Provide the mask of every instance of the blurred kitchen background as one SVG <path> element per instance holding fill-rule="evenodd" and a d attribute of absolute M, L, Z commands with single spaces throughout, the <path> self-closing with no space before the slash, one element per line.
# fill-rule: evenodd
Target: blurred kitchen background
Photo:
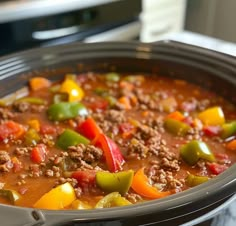
<path fill-rule="evenodd" d="M 236 54 L 236 50 L 231 48 L 228 42 L 236 42 L 236 31 L 235 27 L 236 16 L 235 12 L 236 6 L 236 0 L 126 0 L 25 0 L 0 0 L 0 54 L 1 56 L 6 54 L 35 47 L 61 44 L 79 41 L 84 42 L 113 41 L 139 40 L 145 42 L 154 42 L 163 39 L 173 39 L 203 46 L 215 49 L 216 47 L 225 52 Z M 213 38 L 215 39 L 207 39 L 205 35 Z"/>

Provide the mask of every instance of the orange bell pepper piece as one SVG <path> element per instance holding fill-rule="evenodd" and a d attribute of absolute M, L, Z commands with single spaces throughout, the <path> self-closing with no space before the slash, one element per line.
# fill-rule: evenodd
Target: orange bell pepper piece
<path fill-rule="evenodd" d="M 25 128 L 20 124 L 16 122 L 9 120 L 11 121 L 7 121 L 0 125 L 0 141 L 1 141 L 7 138 L 12 137 L 15 139 L 17 139 L 21 137 L 25 132 Z"/>
<path fill-rule="evenodd" d="M 185 118 L 183 114 L 181 112 L 177 111 L 176 111 L 174 112 L 173 112 L 167 115 L 167 118 L 171 118 L 176 120 L 181 121 Z"/>
<path fill-rule="evenodd" d="M 148 181 L 148 177 L 145 175 L 144 171 L 144 167 L 143 167 L 136 172 L 134 176 L 133 181 L 131 186 L 134 191 L 138 193 L 138 194 L 147 198 L 154 199 L 165 197 L 171 194 L 171 192 L 169 191 L 164 192 L 158 191 L 158 189 L 150 185 Z"/>
<path fill-rule="evenodd" d="M 229 150 L 234 151 L 236 151 L 236 139 L 235 139 L 231 141 L 226 144 L 226 148 Z"/>
<path fill-rule="evenodd" d="M 45 78 L 41 77 L 35 77 L 31 79 L 30 78 L 29 83 L 31 90 L 35 91 L 40 89 L 50 87 L 51 83 L 51 81 Z"/>
<path fill-rule="evenodd" d="M 126 110 L 131 109 L 131 104 L 129 98 L 125 96 L 123 96 L 119 98 L 118 101 L 119 103 L 123 105 Z"/>

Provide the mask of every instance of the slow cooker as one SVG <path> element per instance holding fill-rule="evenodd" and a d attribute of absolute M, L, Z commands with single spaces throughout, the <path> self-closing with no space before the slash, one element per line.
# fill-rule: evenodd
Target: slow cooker
<path fill-rule="evenodd" d="M 107 71 L 109 70 L 121 72 L 145 72 L 156 73 L 174 78 L 184 79 L 190 82 L 195 83 L 220 94 L 236 105 L 236 98 L 235 94 L 236 84 L 236 58 L 198 47 L 171 41 L 162 41 L 156 43 L 146 44 L 138 42 L 116 42 L 85 44 L 77 43 L 51 47 L 35 49 L 10 55 L 0 58 L 0 96 L 4 96 L 14 91 L 27 84 L 29 78 L 37 75 L 44 76 L 50 79 L 55 80 L 61 78 L 66 73 L 75 73 L 91 71 Z M 226 207 L 235 199 L 236 185 L 236 165 L 234 165 L 220 175 L 201 185 L 168 197 L 139 204 L 123 207 L 117 207 L 105 209 L 83 210 L 67 210 L 55 211 L 0 205 L 0 213 L 1 225 L 8 226 L 24 226 L 75 225 L 107 225 L 119 226 L 152 225 L 192 225 L 208 219 L 218 213 L 221 209 Z"/>

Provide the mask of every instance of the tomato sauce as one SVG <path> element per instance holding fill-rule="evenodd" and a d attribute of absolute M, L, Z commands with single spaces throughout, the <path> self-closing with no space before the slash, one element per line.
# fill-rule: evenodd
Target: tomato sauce
<path fill-rule="evenodd" d="M 42 78 L 37 78 L 37 82 L 29 81 L 29 95 L 22 98 L 2 98 L 0 110 L 0 203 L 25 207 L 30 207 L 46 209 L 86 209 L 128 205 L 163 197 L 177 193 L 206 182 L 229 168 L 236 160 L 236 148 L 231 142 L 236 143 L 236 107 L 225 99 L 210 91 L 188 82 L 155 75 L 138 74 L 136 75 L 112 73 L 95 73 L 91 72 L 83 75 L 66 75 L 63 81 L 53 83 Z"/>

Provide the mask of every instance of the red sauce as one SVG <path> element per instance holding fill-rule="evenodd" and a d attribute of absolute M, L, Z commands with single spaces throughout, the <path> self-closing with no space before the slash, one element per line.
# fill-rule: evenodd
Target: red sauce
<path fill-rule="evenodd" d="M 216 94 L 184 81 L 174 80 L 156 75 L 100 74 L 94 73 L 82 74 L 83 79 L 78 75 L 68 79 L 81 88 L 84 95 L 79 91 L 73 96 L 76 100 L 70 101 L 72 93 L 61 92 L 63 81 L 55 84 L 46 83 L 46 87 L 34 90 L 29 86 L 30 93 L 28 97 L 37 99 L 21 99 L 0 108 L 0 203 L 9 204 L 26 207 L 33 207 L 40 198 L 56 187 L 67 182 L 71 185 L 76 199 L 81 201 L 87 207 L 95 208 L 98 201 L 111 192 L 119 192 L 119 188 L 109 191 L 98 183 L 96 177 L 97 172 L 106 172 L 115 173 L 132 171 L 134 174 L 144 167 L 144 175 L 148 180 L 146 185 L 160 193 L 169 195 L 180 192 L 218 175 L 236 162 L 236 153 L 234 148 L 227 148 L 228 140 L 235 140 L 235 129 L 226 137 L 222 135 L 226 124 L 232 123 L 236 118 L 235 106 Z M 68 117 L 62 120 L 55 119 L 57 113 L 50 113 L 50 108 L 56 100 L 64 103 L 81 103 L 86 112 Z M 181 153 L 183 147 L 195 140 L 201 147 L 200 142 L 206 144 L 211 153 L 205 158 L 201 153 L 194 164 L 190 164 Z M 153 199 L 145 193 L 141 194 L 135 187 L 129 185 L 121 195 L 127 203 L 132 204 Z M 82 145 L 78 142 L 74 143 L 74 138 L 63 140 L 62 144 L 58 141 L 66 129 L 87 136 L 87 141 Z M 219 123 L 205 122 L 199 114 L 215 107 L 225 115 L 211 116 L 211 120 L 217 117 L 224 121 Z M 174 124 L 169 128 L 166 121 L 174 111 L 181 119 L 174 119 L 179 125 L 187 128 L 184 133 L 182 129 L 173 131 Z M 94 132 L 94 127 L 88 127 L 91 131 L 84 132 L 80 127 L 88 118 L 92 118 L 99 129 Z M 8 195 L 4 195 L 6 190 L 17 192 L 20 198 L 15 201 L 10 200 Z M 65 206 L 59 208 L 71 209 L 79 208 L 72 201 Z M 8 127 L 9 122 L 15 122 L 14 131 Z M 193 176 L 199 183 L 195 184 L 189 179 L 189 175 Z M 131 176 L 129 181 L 132 185 L 135 176 Z M 120 205 L 111 202 L 108 206 Z M 71 144 L 67 148 L 63 147 L 67 143 Z M 81 95 L 81 101 L 75 98 Z M 186 157 L 191 160 L 195 157 L 190 156 Z M 194 150 L 187 155 L 193 155 Z M 198 150 L 198 154 L 203 150 Z"/>

